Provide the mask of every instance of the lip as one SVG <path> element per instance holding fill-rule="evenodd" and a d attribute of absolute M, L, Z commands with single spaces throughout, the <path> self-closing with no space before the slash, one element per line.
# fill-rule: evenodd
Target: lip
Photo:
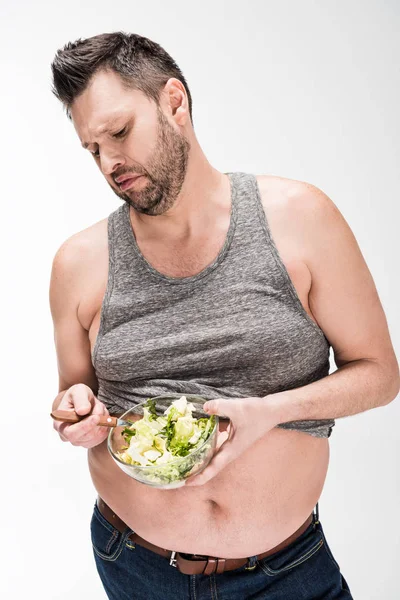
<path fill-rule="evenodd" d="M 131 178 L 125 180 L 119 184 L 120 189 L 123 191 L 124 191 L 127 189 L 140 178 L 143 177 L 140 175 L 138 175 Z"/>

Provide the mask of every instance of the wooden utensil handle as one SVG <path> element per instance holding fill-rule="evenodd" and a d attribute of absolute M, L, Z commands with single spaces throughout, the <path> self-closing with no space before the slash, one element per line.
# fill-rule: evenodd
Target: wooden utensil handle
<path fill-rule="evenodd" d="M 117 417 L 107 416 L 101 416 L 99 421 L 98 425 L 108 427 L 117 427 Z"/>
<path fill-rule="evenodd" d="M 76 413 L 75 411 L 69 410 L 55 410 L 51 412 L 51 417 L 55 420 L 61 421 L 69 423 L 76 423 L 85 418 L 85 416 L 81 416 Z"/>
<path fill-rule="evenodd" d="M 51 417 L 55 420 L 57 420 L 69 423 L 77 423 L 91 415 L 78 415 L 75 411 L 69 410 L 55 410 L 51 412 Z M 104 415 L 100 417 L 98 425 L 108 427 L 117 427 L 117 417 Z"/>

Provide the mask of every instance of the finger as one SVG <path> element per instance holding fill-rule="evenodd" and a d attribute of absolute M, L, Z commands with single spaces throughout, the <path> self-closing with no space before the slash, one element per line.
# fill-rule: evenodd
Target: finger
<path fill-rule="evenodd" d="M 73 426 L 69 423 L 65 422 L 59 422 L 54 425 L 54 427 L 59 434 L 68 439 L 68 435 L 69 429 Z"/>
<path fill-rule="evenodd" d="M 60 432 L 60 429 L 63 424 L 59 422 L 55 421 L 53 423 L 53 427 L 56 432 L 58 433 L 61 440 L 66 442 L 68 440 L 65 436 L 62 430 Z"/>
<path fill-rule="evenodd" d="M 91 413 L 95 405 L 94 397 L 89 397 L 87 393 L 85 394 L 80 393 L 73 396 L 74 406 L 75 412 L 81 416 L 86 415 Z"/>
<path fill-rule="evenodd" d="M 221 398 L 217 398 L 219 399 L 210 400 L 204 403 L 203 410 L 208 414 L 213 414 L 218 415 L 222 417 L 230 418 L 232 412 L 232 408 L 234 408 L 234 399 L 231 398 L 227 399 Z"/>
<path fill-rule="evenodd" d="M 64 422 L 54 421 L 53 422 L 53 427 L 57 433 L 61 436 L 64 436 L 65 429 L 68 424 Z"/>
<path fill-rule="evenodd" d="M 229 433 L 228 431 L 224 431 L 224 432 L 219 433 L 217 440 L 216 449 L 219 450 L 224 443 L 228 438 L 229 437 Z"/>
<path fill-rule="evenodd" d="M 92 415 L 85 418 L 81 421 L 79 423 L 73 424 L 62 423 L 59 427 L 59 432 L 65 437 L 72 443 L 77 443 L 81 439 L 88 435 L 92 434 L 98 424 L 99 420 L 99 415 Z"/>
<path fill-rule="evenodd" d="M 100 401 L 96 401 L 95 403 L 92 411 L 91 414 L 107 415 L 109 414 L 107 409 L 105 405 L 101 402 Z"/>
<path fill-rule="evenodd" d="M 188 478 L 185 482 L 185 486 L 190 486 L 203 485 L 214 477 L 227 465 L 235 458 L 235 454 L 231 450 L 230 441 L 226 441 L 224 444 L 224 449 L 217 452 L 212 459 L 211 463 L 206 468 L 203 472 L 198 475 L 193 476 L 193 478 Z"/>
<path fill-rule="evenodd" d="M 84 445 L 88 443 L 92 444 L 93 441 L 97 441 L 97 443 L 105 439 L 109 435 L 110 428 L 102 426 L 97 425 L 74 442 L 80 445 Z"/>
<path fill-rule="evenodd" d="M 90 413 L 94 405 L 95 397 L 91 389 L 86 384 L 76 384 L 71 386 L 64 395 L 58 407 L 60 409 L 72 409 L 79 414 L 82 415 Z"/>
<path fill-rule="evenodd" d="M 93 409 L 91 413 L 93 415 L 109 415 L 108 411 L 106 407 L 102 402 L 96 401 L 94 405 Z M 71 424 L 66 422 L 62 422 L 54 420 L 53 422 L 53 426 L 59 434 L 65 434 L 66 429 L 70 427 Z M 82 420 L 80 423 L 84 422 Z"/>

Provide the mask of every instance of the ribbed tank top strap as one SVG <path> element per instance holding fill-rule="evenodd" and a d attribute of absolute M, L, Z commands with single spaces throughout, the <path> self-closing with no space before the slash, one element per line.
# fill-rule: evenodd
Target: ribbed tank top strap
<path fill-rule="evenodd" d="M 118 273 L 118 279 L 123 279 L 125 275 L 134 273 L 140 275 L 142 274 L 140 270 L 141 264 L 138 258 L 133 241 L 134 236 L 130 222 L 129 209 L 129 205 L 124 202 L 118 209 L 111 214 L 112 220 L 111 227 L 109 227 L 109 246 L 111 246 L 114 258 L 114 264 Z"/>
<path fill-rule="evenodd" d="M 252 173 L 240 172 L 234 172 L 233 177 L 237 199 L 237 221 L 234 244 L 232 250 L 232 259 L 238 269 L 245 267 L 256 276 L 257 272 L 268 271 L 269 275 L 278 281 L 282 276 L 276 264 L 276 249 L 268 232 L 264 209 L 261 202 L 256 176 Z"/>
<path fill-rule="evenodd" d="M 242 172 L 233 172 L 232 177 L 233 183 L 235 187 L 237 200 L 237 225 L 236 236 L 256 244 L 261 244 L 265 245 L 265 235 L 260 216 L 260 209 L 263 210 L 260 200 L 257 193 L 257 185 L 256 176 L 250 173 Z"/>

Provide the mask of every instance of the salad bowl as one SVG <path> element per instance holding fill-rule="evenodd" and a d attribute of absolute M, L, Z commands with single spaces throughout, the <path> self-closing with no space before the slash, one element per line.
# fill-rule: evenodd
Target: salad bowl
<path fill-rule="evenodd" d="M 207 398 L 191 394 L 184 395 L 168 394 L 148 399 L 132 407 L 121 416 L 120 418 L 133 424 L 129 426 L 119 426 L 111 428 L 107 440 L 108 450 L 115 462 L 127 475 L 144 484 L 161 489 L 172 489 L 184 486 L 187 478 L 203 471 L 212 458 L 216 447 L 219 425 L 218 415 L 209 415 L 201 409 Z"/>

